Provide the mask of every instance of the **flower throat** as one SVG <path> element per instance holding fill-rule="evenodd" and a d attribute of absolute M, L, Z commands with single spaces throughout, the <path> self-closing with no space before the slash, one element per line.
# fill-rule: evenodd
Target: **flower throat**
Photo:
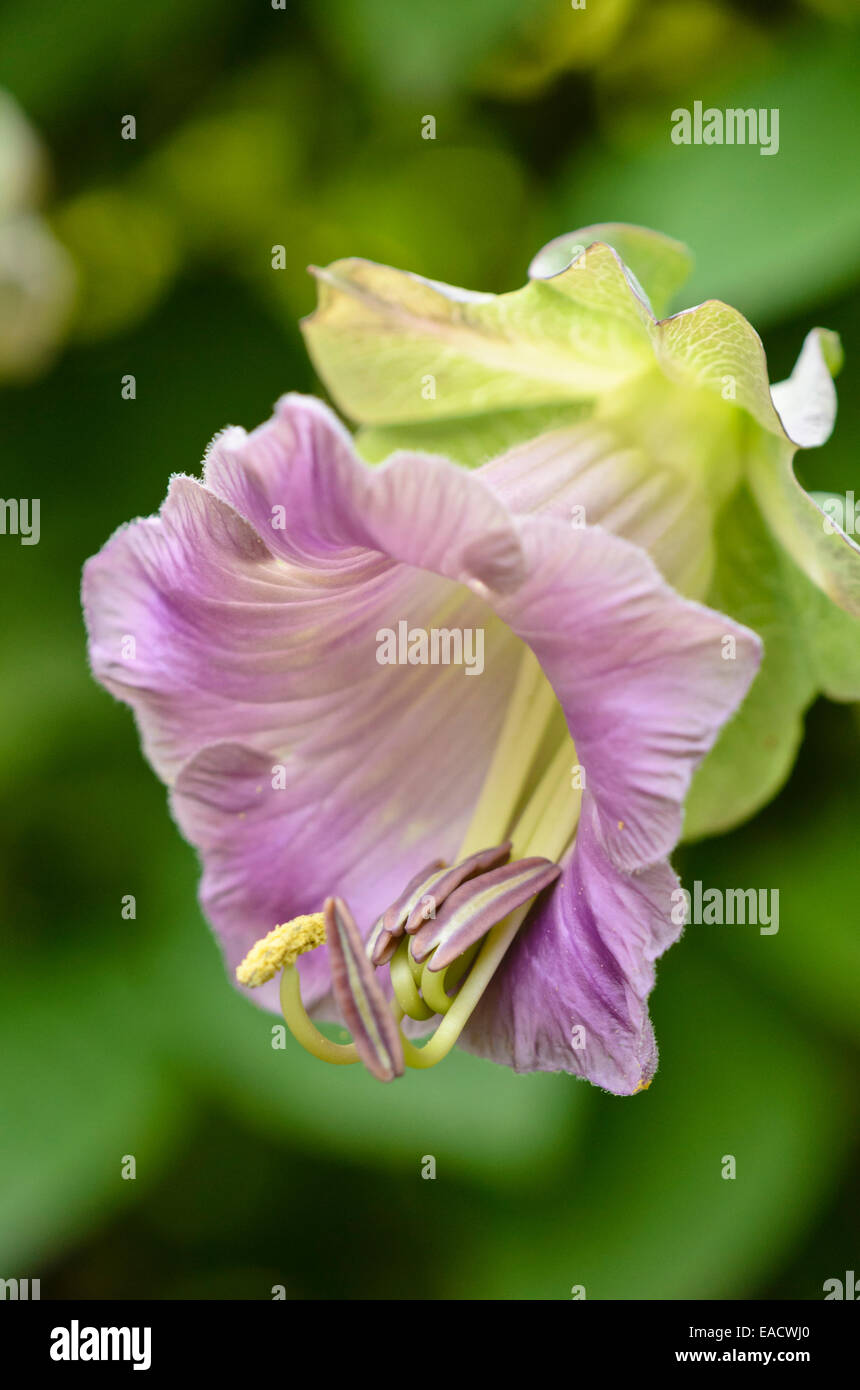
<path fill-rule="evenodd" d="M 399 898 L 384 911 L 365 941 L 344 900 L 328 898 L 321 912 L 299 917 L 275 929 L 255 944 L 236 971 L 240 983 L 253 988 L 281 973 L 280 998 L 285 1022 L 299 1043 L 319 1059 L 338 1065 L 362 1062 L 378 1079 L 389 1082 L 408 1068 L 434 1067 L 453 1048 L 535 900 L 560 874 L 559 861 L 575 837 L 581 802 L 581 778 L 571 779 L 577 755 L 566 729 L 549 755 L 544 755 L 560 707 L 534 655 L 526 648 L 492 758 L 471 821 L 454 863 L 431 862 L 405 886 Z M 302 1002 L 297 958 L 323 944 L 328 944 L 333 995 L 354 1041 L 343 1045 L 329 1040 L 309 1018 Z M 421 1047 L 403 1035 L 402 1020 L 427 1021 L 438 1015 L 442 1020 Z M 389 1000 L 376 974 L 387 967 L 393 997 Z"/>

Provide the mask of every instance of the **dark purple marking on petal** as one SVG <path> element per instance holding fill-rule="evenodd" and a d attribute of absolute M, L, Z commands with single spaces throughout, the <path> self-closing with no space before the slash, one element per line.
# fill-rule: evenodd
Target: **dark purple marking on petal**
<path fill-rule="evenodd" d="M 500 845 L 479 851 L 456 864 L 434 881 L 431 893 L 424 892 L 410 911 L 405 927 L 406 933 L 415 934 L 431 919 L 431 907 L 433 917 L 454 890 L 467 881 L 507 863 L 510 855 L 512 841 L 506 841 Z M 424 901 L 425 897 L 432 900 L 429 905 Z"/>
<path fill-rule="evenodd" d="M 365 946 L 357 926 L 346 904 L 340 898 L 330 898 L 325 901 L 324 912 L 333 992 L 345 1023 L 352 1034 L 359 1057 L 370 1072 L 381 1081 L 389 1081 L 404 1073 L 403 1051 L 398 1029 L 366 954 Z"/>
<path fill-rule="evenodd" d="M 435 972 L 444 969 L 506 916 L 538 894 L 558 877 L 561 866 L 543 858 L 530 858 L 511 863 L 465 883 L 449 896 L 434 920 L 425 924 L 413 940 L 412 952 L 415 960 L 422 961 L 436 948 L 428 968 Z"/>

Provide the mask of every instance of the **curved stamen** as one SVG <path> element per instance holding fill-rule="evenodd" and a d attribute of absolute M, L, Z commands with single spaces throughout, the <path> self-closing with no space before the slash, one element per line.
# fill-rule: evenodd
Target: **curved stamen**
<path fill-rule="evenodd" d="M 453 1000 L 447 1013 L 431 1038 L 422 1048 L 418 1048 L 406 1039 L 402 1039 L 404 1061 L 408 1067 L 424 1069 L 436 1065 L 452 1050 L 530 908 L 529 903 L 517 910 L 490 931 L 473 966 Z"/>
<path fill-rule="evenodd" d="M 402 936 L 405 924 L 414 908 L 426 893 L 447 872 L 444 860 L 438 859 L 429 864 L 411 879 L 402 893 L 385 911 L 374 926 L 368 938 L 366 952 L 375 967 L 391 961 L 397 947 L 397 941 Z"/>
<path fill-rule="evenodd" d="M 325 904 L 324 911 L 329 950 L 332 988 L 342 1016 L 352 1034 L 357 1052 L 369 1071 L 381 1081 L 389 1081 L 402 1074 L 404 1063 L 399 1029 L 391 1014 L 388 1003 L 377 982 L 374 970 L 366 955 L 365 944 L 346 904 L 340 898 L 328 898 Z"/>
<path fill-rule="evenodd" d="M 450 1009 L 453 1001 L 447 992 L 445 971 L 431 973 L 427 965 L 422 969 L 421 984 L 421 994 L 434 1013 L 445 1016 Z"/>
<path fill-rule="evenodd" d="M 280 1001 L 284 1019 L 293 1036 L 307 1052 L 321 1060 L 337 1065 L 348 1065 L 358 1063 L 361 1059 L 354 1042 L 339 1044 L 330 1040 L 322 1034 L 307 1014 L 301 998 L 301 983 L 298 971 L 293 967 L 288 967 L 283 970 L 280 987 Z"/>
<path fill-rule="evenodd" d="M 433 952 L 427 968 L 434 972 L 441 971 L 484 937 L 491 928 L 516 908 L 532 899 L 559 876 L 560 869 L 558 865 L 545 859 L 535 858 L 518 861 L 500 867 L 464 884 L 448 897 L 436 917 L 422 926 L 414 939 L 413 953 L 417 961 L 423 961 Z"/>
<path fill-rule="evenodd" d="M 419 933 L 427 921 L 435 917 L 438 910 L 448 899 L 455 889 L 496 867 L 507 863 L 512 848 L 509 840 L 497 846 L 479 851 L 459 861 L 435 878 L 430 891 L 424 893 L 411 911 L 405 923 L 405 931 L 410 934 Z"/>
<path fill-rule="evenodd" d="M 462 973 L 462 984 L 453 998 L 447 995 L 447 973 L 451 965 L 433 972 L 434 957 L 427 960 L 422 977 L 421 993 L 426 1002 L 445 1016 L 428 1042 L 420 1048 L 403 1038 L 404 1060 L 407 1066 L 423 1069 L 438 1064 L 453 1048 L 531 907 L 531 899 L 489 929 L 472 964 Z M 516 870 L 521 855 L 530 855 L 553 861 L 561 860 L 574 838 L 581 808 L 582 792 L 571 784 L 571 771 L 576 762 L 576 751 L 571 739 L 566 736 L 512 832 L 514 860 L 510 868 Z M 439 1008 L 443 995 L 447 1002 L 447 1009 Z"/>
<path fill-rule="evenodd" d="M 406 954 L 406 958 L 415 984 L 420 987 L 421 978 L 423 973 L 423 965 L 415 960 L 412 948 L 412 939 L 410 938 Z"/>

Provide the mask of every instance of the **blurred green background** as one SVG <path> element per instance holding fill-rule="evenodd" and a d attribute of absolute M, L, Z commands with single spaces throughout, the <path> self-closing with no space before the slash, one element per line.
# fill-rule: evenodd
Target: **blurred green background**
<path fill-rule="evenodd" d="M 799 463 L 805 485 L 842 493 L 857 482 L 860 351 L 860 31 L 855 3 L 737 4 L 684 0 L 590 0 L 581 12 L 562 0 L 285 0 L 142 0 L 130 10 L 110 0 L 0 4 L 0 80 L 40 135 L 44 155 L 7 143 L 7 202 L 40 218 L 55 295 L 40 306 L 41 345 L 0 388 L 0 493 L 42 499 L 39 546 L 0 536 L 3 665 L 0 680 L 0 931 L 0 1277 L 41 1277 L 43 1297 L 267 1298 L 278 1283 L 289 1297 L 565 1299 L 581 1283 L 590 1298 L 822 1297 L 822 1282 L 860 1265 L 855 1188 L 858 1009 L 858 725 L 855 711 L 821 702 L 808 714 L 806 743 L 788 787 L 750 826 L 677 856 L 690 882 L 780 888 L 780 933 L 694 925 L 661 965 L 653 1007 L 663 1062 L 649 1093 L 619 1101 L 563 1076 L 520 1077 L 463 1055 L 390 1086 L 270 1046 L 270 1020 L 233 992 L 195 900 L 197 863 L 168 818 L 163 790 L 141 759 L 130 715 L 89 679 L 78 600 L 79 566 L 123 520 L 158 509 L 171 471 L 194 471 L 211 435 L 229 422 L 253 428 L 285 389 L 317 390 L 296 325 L 314 301 L 305 265 L 358 254 L 484 291 L 519 287 L 532 254 L 550 237 L 594 221 L 632 219 L 690 242 L 698 262 L 684 305 L 715 294 L 746 312 L 765 339 L 773 380 L 788 374 L 805 331 L 818 322 L 842 332 L 847 353 L 836 436 Z M 706 104 L 781 108 L 779 155 L 763 159 L 755 148 L 676 148 L 668 138 L 673 107 Z M 119 138 L 124 115 L 136 116 L 137 140 Z M 121 376 L 136 376 L 136 400 L 121 399 Z M 737 1180 L 720 1178 L 724 1154 L 736 1156 Z M 121 1180 L 123 1155 L 136 1156 L 136 1180 Z M 286 270 L 271 270 L 274 244 L 286 246 Z M 121 918 L 123 895 L 136 895 L 136 920 Z M 438 1178 L 422 1180 L 422 1157 L 433 1154 Z M 426 114 L 436 117 L 436 141 L 420 138 Z"/>

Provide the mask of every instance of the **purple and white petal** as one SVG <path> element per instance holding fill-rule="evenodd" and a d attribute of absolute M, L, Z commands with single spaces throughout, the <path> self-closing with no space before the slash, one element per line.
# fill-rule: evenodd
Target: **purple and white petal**
<path fill-rule="evenodd" d="M 514 594 L 488 596 L 498 612 L 535 653 L 562 706 L 596 807 L 607 851 L 620 868 L 633 872 L 665 857 L 679 840 L 684 801 L 693 773 L 747 693 L 761 657 L 761 642 L 753 632 L 724 616 L 679 596 L 666 584 L 647 555 L 628 542 L 597 529 L 577 530 L 548 515 L 521 518 L 520 533 L 528 576 Z"/>
<path fill-rule="evenodd" d="M 401 453 L 374 470 L 357 459 L 346 432 L 320 403 L 289 396 L 260 430 L 219 435 L 207 458 L 204 483 L 176 478 L 160 516 L 121 530 L 86 567 L 84 590 L 94 671 L 106 686 L 135 709 L 147 754 L 172 787 L 176 818 L 204 859 L 202 901 L 233 965 L 277 922 L 318 910 L 329 896 L 345 899 L 365 932 L 423 865 L 439 857 L 450 864 L 465 833 L 503 721 L 525 642 L 534 652 L 564 711 L 587 781 L 583 822 L 563 880 L 530 917 L 468 1031 L 488 1055 L 508 1051 L 517 1067 L 561 1065 L 558 1009 L 594 990 L 593 1047 L 582 1064 L 599 1083 L 621 1090 L 648 1075 L 651 1040 L 644 1007 L 656 955 L 668 942 L 656 901 L 674 878 L 663 861 L 679 837 L 683 802 L 693 771 L 745 695 L 760 656 L 758 639 L 734 622 L 677 596 L 641 549 L 598 528 L 576 529 L 548 512 L 523 515 L 495 483 L 436 458 Z M 379 664 L 376 635 L 405 621 L 410 628 L 475 628 L 485 635 L 482 679 L 446 665 Z M 300 963 L 310 1005 L 325 998 L 330 986 L 326 951 Z M 488 998 L 498 996 L 501 1034 L 489 1027 Z M 540 1019 L 540 988 L 557 990 L 546 1018 Z M 525 982 L 515 1007 L 506 991 L 514 972 Z"/>
<path fill-rule="evenodd" d="M 553 890 L 541 899 L 515 938 L 459 1042 L 467 1050 L 520 1071 L 563 1071 L 579 1075 L 615 1094 L 630 1094 L 648 1083 L 656 1070 L 657 1051 L 646 1002 L 654 983 L 654 962 L 679 936 L 683 928 L 672 921 L 673 894 L 679 882 L 665 861 L 633 876 L 622 872 L 610 861 L 603 847 L 594 801 L 586 793 L 576 843 Z"/>

